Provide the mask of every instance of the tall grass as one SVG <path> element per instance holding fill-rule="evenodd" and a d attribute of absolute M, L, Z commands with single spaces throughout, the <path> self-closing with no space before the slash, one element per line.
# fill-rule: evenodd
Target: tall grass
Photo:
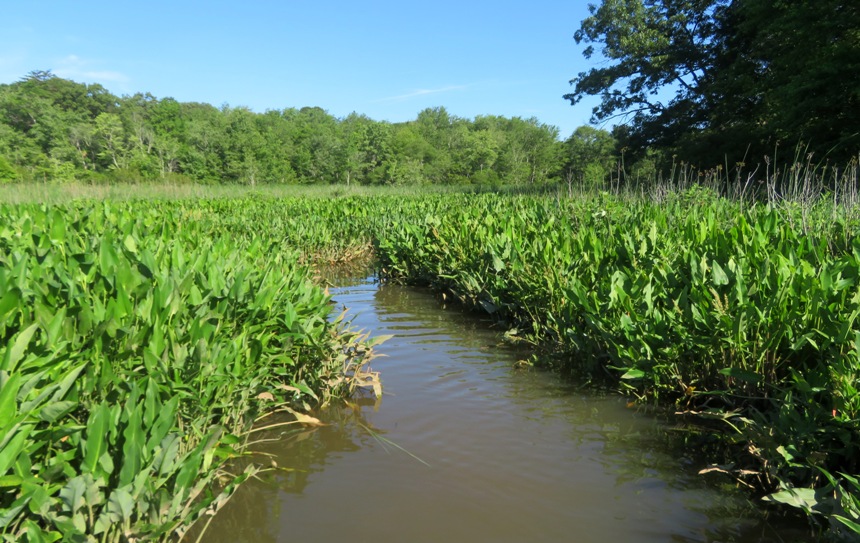
<path fill-rule="evenodd" d="M 674 194 L 696 188 L 704 188 L 731 200 L 749 205 L 753 203 L 766 203 L 772 206 L 788 205 L 806 208 L 825 203 L 832 206 L 832 210 L 856 210 L 860 201 L 860 154 L 841 166 L 822 161 L 798 147 L 788 162 L 775 154 L 754 160 L 755 166 L 740 162 L 702 169 L 688 163 L 673 161 L 667 171 L 651 172 L 644 176 L 626 170 L 622 163 L 606 177 L 603 187 L 590 187 L 588 191 L 603 190 L 620 196 L 624 194 L 638 198 L 647 198 L 658 202 Z"/>
<path fill-rule="evenodd" d="M 410 186 L 314 185 L 258 185 L 254 186 L 233 184 L 209 185 L 204 184 L 160 182 L 156 183 L 113 183 L 91 184 L 76 182 L 34 182 L 26 183 L 0 184 L 0 203 L 13 204 L 35 203 L 58 204 L 78 200 L 109 200 L 113 201 L 136 200 L 236 199 L 241 198 L 331 198 L 387 196 L 416 196 L 420 195 L 471 192 L 477 187 L 470 185 Z"/>

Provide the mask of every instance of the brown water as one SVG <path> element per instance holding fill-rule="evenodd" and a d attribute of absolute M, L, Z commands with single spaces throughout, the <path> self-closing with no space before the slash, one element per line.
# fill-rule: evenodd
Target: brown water
<path fill-rule="evenodd" d="M 632 542 L 803 541 L 808 533 L 751 507 L 741 494 L 711 486 L 694 473 L 700 462 L 669 451 L 664 424 L 627 408 L 625 399 L 576 389 L 550 374 L 513 368 L 518 354 L 498 345 L 501 335 L 474 317 L 441 308 L 438 299 L 424 291 L 365 282 L 333 291 L 335 299 L 355 316 L 354 326 L 380 335 L 395 334 L 377 350 L 385 356 L 372 364 L 382 374 L 385 392 L 381 400 L 366 399 L 318 414 L 330 425 L 318 429 L 292 430 L 261 436 L 273 440 L 256 448 L 269 454 L 280 469 L 242 487 L 205 533 L 203 541 L 222 542 L 477 542 Z"/>

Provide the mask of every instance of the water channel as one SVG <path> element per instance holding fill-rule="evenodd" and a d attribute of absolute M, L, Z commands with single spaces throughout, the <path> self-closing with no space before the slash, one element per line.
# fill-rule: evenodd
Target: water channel
<path fill-rule="evenodd" d="M 437 297 L 425 291 L 376 283 L 370 278 L 332 291 L 335 300 L 355 316 L 353 325 L 377 335 L 395 335 L 376 350 L 385 357 L 373 361 L 373 369 L 381 372 L 385 391 L 382 400 L 364 399 L 317 414 L 328 426 L 270 433 L 256 449 L 269 455 L 279 469 L 267 472 L 260 481 L 247 482 L 213 521 L 202 540 L 209 542 L 330 542 L 334 541 L 413 542 L 667 542 L 752 542 L 809 541 L 804 525 L 789 524 L 756 508 L 740 493 L 710 485 L 695 473 L 700 461 L 666 447 L 666 424 L 629 408 L 621 397 L 582 390 L 550 373 L 514 368 L 519 353 L 499 345 L 501 333 L 473 316 L 442 308 Z"/>

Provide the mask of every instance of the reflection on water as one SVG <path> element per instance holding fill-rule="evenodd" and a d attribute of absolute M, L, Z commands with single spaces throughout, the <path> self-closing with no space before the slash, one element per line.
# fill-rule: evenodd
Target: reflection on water
<path fill-rule="evenodd" d="M 436 298 L 422 291 L 366 281 L 332 291 L 336 300 L 355 314 L 354 327 L 394 337 L 377 349 L 384 357 L 374 361 L 374 369 L 381 371 L 386 394 L 381 400 L 361 399 L 316 414 L 329 425 L 314 429 L 276 430 L 254 434 L 263 441 L 254 447 L 276 467 L 242 488 L 208 528 L 204 540 L 217 542 L 356 541 L 392 542 L 527 541 L 613 541 L 634 542 L 799 541 L 808 536 L 800 528 L 774 527 L 740 495 L 706 486 L 690 467 L 695 461 L 668 451 L 661 423 L 626 408 L 624 399 L 581 391 L 546 373 L 513 369 L 518 354 L 498 345 L 500 334 L 473 317 L 441 309 Z"/>

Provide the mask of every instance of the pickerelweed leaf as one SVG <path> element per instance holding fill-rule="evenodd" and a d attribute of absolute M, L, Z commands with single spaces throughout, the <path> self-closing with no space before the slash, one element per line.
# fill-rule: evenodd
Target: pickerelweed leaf
<path fill-rule="evenodd" d="M 712 279 L 714 284 L 718 286 L 727 285 L 729 282 L 728 276 L 720 265 L 717 261 L 711 261 L 712 273 Z"/>
<path fill-rule="evenodd" d="M 117 517 L 121 521 L 131 520 L 134 509 L 134 499 L 126 488 L 117 488 L 111 492 L 108 502 L 108 511 Z"/>
<path fill-rule="evenodd" d="M 0 442 L 0 476 L 5 476 L 29 443 L 28 439 L 35 426 L 31 424 L 21 424 L 19 423 L 8 429 Z"/>
<path fill-rule="evenodd" d="M 86 437 L 84 443 L 85 454 L 82 465 L 82 470 L 87 473 L 101 474 L 103 466 L 100 462 L 101 459 L 111 445 L 108 440 L 108 429 L 112 422 L 111 411 L 110 407 L 105 404 L 100 404 L 92 409 L 87 424 Z"/>
<path fill-rule="evenodd" d="M 799 508 L 810 513 L 822 502 L 822 491 L 811 488 L 790 488 L 770 494 L 764 497 L 764 500 L 788 505 Z"/>
<path fill-rule="evenodd" d="M 53 424 L 79 407 L 80 403 L 76 401 L 60 401 L 47 404 L 39 410 L 39 417 L 42 421 Z"/>
<path fill-rule="evenodd" d="M 137 243 L 134 237 L 130 235 L 128 235 L 124 238 L 123 243 L 124 247 L 130 252 L 136 254 L 138 250 L 137 247 Z"/>
<path fill-rule="evenodd" d="M 70 479 L 60 491 L 59 496 L 64 505 L 63 510 L 73 516 L 82 508 L 86 505 L 86 497 L 88 493 L 88 483 L 92 483 L 92 477 L 88 477 L 82 475 Z"/>
<path fill-rule="evenodd" d="M 34 334 L 38 328 L 38 323 L 33 323 L 17 334 L 12 342 L 7 345 L 0 369 L 5 371 L 12 372 L 16 369 L 17 364 L 21 361 L 29 345 Z"/>
<path fill-rule="evenodd" d="M 646 375 L 644 371 L 634 368 L 629 368 L 625 373 L 621 375 L 621 379 L 631 380 L 634 379 L 642 379 Z"/>
<path fill-rule="evenodd" d="M 718 371 L 721 374 L 745 382 L 753 384 L 761 383 L 764 379 L 762 375 L 746 370 L 738 368 L 725 368 Z"/>
<path fill-rule="evenodd" d="M 18 373 L 14 373 L 10 376 L 6 371 L 0 373 L 0 428 L 16 417 L 17 413 L 17 397 L 19 389 L 21 385 L 22 375 Z"/>
<path fill-rule="evenodd" d="M 126 404 L 125 408 L 129 416 L 123 435 L 122 460 L 119 477 L 119 486 L 125 486 L 131 484 L 134 478 L 138 474 L 149 451 L 145 448 L 146 442 L 146 436 L 142 424 L 142 411 L 143 407 L 141 403 Z"/>

